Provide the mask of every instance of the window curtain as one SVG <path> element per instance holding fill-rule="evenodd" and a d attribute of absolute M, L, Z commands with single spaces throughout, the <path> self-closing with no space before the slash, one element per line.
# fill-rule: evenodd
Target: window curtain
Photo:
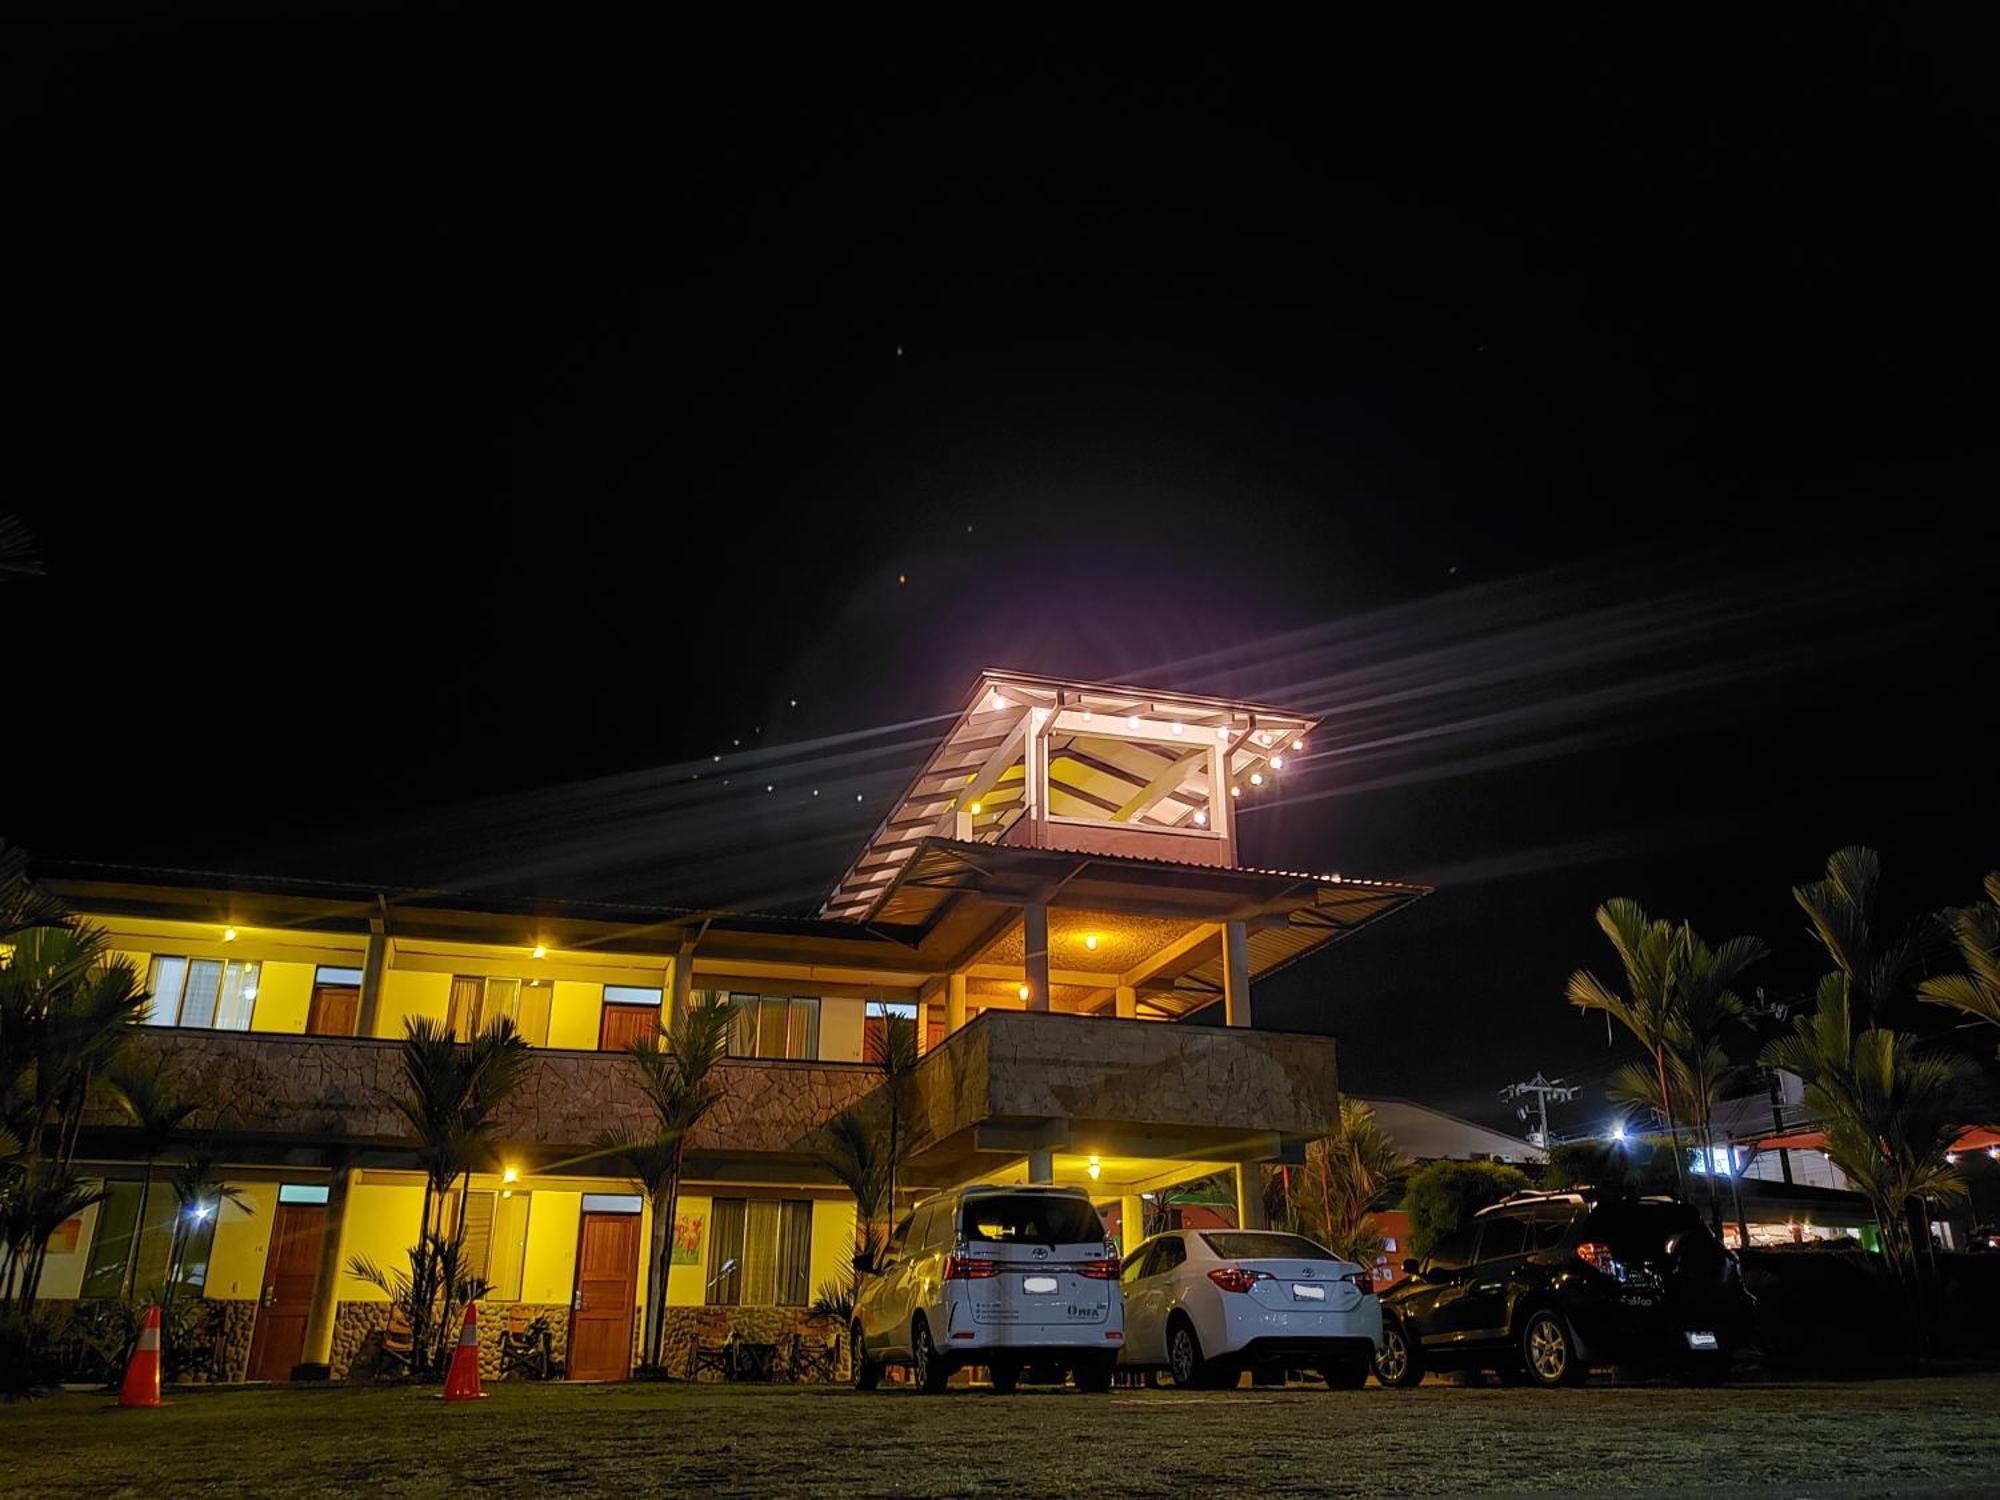
<path fill-rule="evenodd" d="M 491 1024 L 496 1017 L 504 1015 L 514 1022 L 517 1029 L 521 1026 L 521 998 L 522 984 L 519 979 L 488 978 L 485 982 L 485 991 L 479 1019 L 480 1028 Z"/>
<path fill-rule="evenodd" d="M 478 1191 L 467 1195 L 464 1233 L 459 1264 L 461 1276 L 474 1276 L 484 1279 L 488 1277 L 496 1194 L 491 1191 Z"/>
<path fill-rule="evenodd" d="M 777 1301 L 778 1245 L 780 1206 L 776 1200 L 757 1199 L 748 1201 L 744 1236 L 742 1304 L 757 1306 L 775 1305 Z"/>
<path fill-rule="evenodd" d="M 153 959 L 148 986 L 151 996 L 148 1024 L 170 1026 L 177 1024 L 188 961 L 185 957 L 164 956 Z"/>
<path fill-rule="evenodd" d="M 483 981 L 476 977 L 454 976 L 450 992 L 448 1012 L 448 1024 L 454 1036 L 461 1041 L 468 1039 L 478 1026 L 484 986 Z"/>
<path fill-rule="evenodd" d="M 742 1301 L 743 1267 L 746 1209 L 745 1200 L 716 1198 L 711 1203 L 708 1267 L 710 1279 L 707 1285 L 706 1300 L 710 1305 L 735 1305 Z M 734 1261 L 734 1267 L 725 1273 L 723 1267 Z"/>
<path fill-rule="evenodd" d="M 249 1030 L 259 986 L 260 965 L 256 963 L 240 963 L 231 961 L 225 966 L 213 1023 L 217 1029 Z"/>
<path fill-rule="evenodd" d="M 793 997 L 789 1004 L 787 1038 L 784 1056 L 792 1059 L 811 1060 L 817 1058 L 820 1002 L 816 997 Z"/>
<path fill-rule="evenodd" d="M 221 986 L 225 964 L 220 960 L 198 959 L 188 961 L 187 981 L 178 1024 L 182 1026 L 208 1028 L 214 1024 L 218 996 Z"/>
<path fill-rule="evenodd" d="M 812 1205 L 810 1201 L 792 1200 L 781 1204 L 777 1274 L 777 1303 L 787 1306 L 805 1306 L 809 1300 L 810 1282 Z"/>
<path fill-rule="evenodd" d="M 786 1042 L 788 1031 L 788 1006 L 784 997 L 762 997 L 758 1011 L 757 1043 L 756 1056 L 763 1058 L 782 1058 L 786 1056 Z"/>
<path fill-rule="evenodd" d="M 756 1056 L 758 996 L 749 994 L 733 993 L 729 998 L 733 1012 L 729 1036 L 728 1056 L 746 1058 Z"/>

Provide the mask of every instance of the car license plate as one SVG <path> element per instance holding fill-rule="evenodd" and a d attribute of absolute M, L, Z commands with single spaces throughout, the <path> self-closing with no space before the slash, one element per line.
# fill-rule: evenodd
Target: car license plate
<path fill-rule="evenodd" d="M 1033 1295 L 1046 1295 L 1056 1293 L 1059 1288 L 1059 1281 L 1054 1276 L 1032 1275 L 1023 1278 L 1023 1289 L 1025 1293 Z"/>
<path fill-rule="evenodd" d="M 1686 1331 L 1685 1336 L 1689 1348 L 1696 1350 L 1714 1350 L 1718 1348 L 1718 1340 L 1716 1334 L 1710 1331 Z"/>
<path fill-rule="evenodd" d="M 1316 1285 L 1293 1284 L 1291 1291 L 1295 1299 L 1305 1300 L 1324 1301 L 1326 1294 L 1324 1287 Z"/>

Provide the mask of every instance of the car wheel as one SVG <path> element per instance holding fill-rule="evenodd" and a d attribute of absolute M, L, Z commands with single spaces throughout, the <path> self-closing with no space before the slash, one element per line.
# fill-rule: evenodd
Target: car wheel
<path fill-rule="evenodd" d="M 876 1389 L 880 1383 L 884 1366 L 867 1355 L 865 1341 L 859 1321 L 852 1326 L 850 1337 L 850 1355 L 853 1383 L 857 1390 L 868 1391 Z"/>
<path fill-rule="evenodd" d="M 1374 1360 L 1375 1378 L 1383 1387 L 1411 1387 L 1422 1380 L 1423 1371 L 1416 1347 L 1400 1323 L 1385 1318 L 1382 1341 Z"/>
<path fill-rule="evenodd" d="M 1211 1383 L 1209 1369 L 1192 1326 L 1183 1318 L 1176 1318 L 1169 1328 L 1167 1340 L 1168 1371 L 1176 1387 L 1188 1389 L 1202 1388 Z"/>
<path fill-rule="evenodd" d="M 1521 1336 L 1521 1363 L 1527 1380 L 1536 1386 L 1548 1388 L 1575 1383 L 1583 1378 L 1584 1368 L 1577 1354 L 1573 1338 L 1560 1314 L 1551 1309 L 1538 1309 L 1530 1314 L 1523 1325 Z"/>
<path fill-rule="evenodd" d="M 1079 1391 L 1090 1393 L 1103 1393 L 1111 1388 L 1114 1371 L 1114 1359 L 1100 1358 L 1078 1361 L 1072 1368 L 1072 1378 Z"/>
<path fill-rule="evenodd" d="M 919 1319 L 914 1325 L 912 1339 L 914 1381 L 919 1390 L 926 1394 L 939 1394 L 945 1390 L 951 1372 L 935 1350 L 926 1320 Z"/>
<path fill-rule="evenodd" d="M 1331 1362 L 1321 1368 L 1320 1372 L 1329 1390 L 1349 1390 L 1362 1388 L 1365 1384 L 1370 1371 L 1370 1361 L 1366 1358 L 1350 1358 Z"/>
<path fill-rule="evenodd" d="M 1017 1389 L 1022 1373 L 1021 1363 L 1016 1360 L 999 1360 L 988 1365 L 990 1388 L 996 1394 L 1011 1394 Z"/>

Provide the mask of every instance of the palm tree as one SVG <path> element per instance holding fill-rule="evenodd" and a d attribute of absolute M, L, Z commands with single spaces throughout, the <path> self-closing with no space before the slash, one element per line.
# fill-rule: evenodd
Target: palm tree
<path fill-rule="evenodd" d="M 120 1105 L 137 1132 L 137 1146 L 144 1159 L 144 1173 L 125 1274 L 121 1279 L 121 1294 L 129 1299 L 136 1290 L 153 1177 L 158 1159 L 175 1134 L 199 1106 L 197 1101 L 184 1101 L 170 1095 L 157 1069 L 145 1073 L 116 1069 L 109 1078 Z"/>
<path fill-rule="evenodd" d="M 1676 930 L 1668 922 L 1650 919 L 1638 903 L 1627 898 L 1614 898 L 1598 908 L 1596 922 L 1616 949 L 1626 978 L 1626 994 L 1620 995 L 1587 970 L 1577 970 L 1567 983 L 1569 1003 L 1587 1011 L 1598 1011 L 1617 1021 L 1641 1044 L 1654 1064 L 1656 1096 L 1673 1144 L 1677 1181 L 1685 1188 L 1678 1120 L 1669 1084 L 1667 1058 L 1673 1019 L 1673 994 L 1682 953 Z"/>
<path fill-rule="evenodd" d="M 222 1179 L 214 1146 L 208 1144 L 194 1149 L 169 1177 L 170 1190 L 176 1205 L 163 1298 L 170 1305 L 182 1283 L 185 1269 L 183 1262 L 187 1244 L 196 1226 L 217 1216 L 225 1202 L 244 1208 L 250 1206 L 244 1195 Z"/>
<path fill-rule="evenodd" d="M 858 1249 L 872 1261 L 880 1246 L 876 1222 L 883 1217 L 892 1174 L 886 1150 L 864 1117 L 852 1107 L 839 1112 L 822 1128 L 817 1153 L 822 1164 L 852 1193 L 856 1208 Z M 887 1225 L 883 1224 L 881 1239 L 886 1239 Z M 858 1287 L 858 1266 L 852 1278 Z"/>
<path fill-rule="evenodd" d="M 1371 1267 L 1381 1252 L 1384 1239 L 1373 1209 L 1386 1192 L 1414 1172 L 1416 1163 L 1398 1149 L 1365 1103 L 1345 1096 L 1341 1099 L 1337 1132 L 1309 1146 L 1296 1188 L 1289 1196 L 1289 1209 L 1295 1230 L 1319 1241 L 1341 1258 Z"/>
<path fill-rule="evenodd" d="M 1671 1004 L 1673 1014 L 1669 1040 L 1672 1064 L 1701 1135 L 1712 1216 L 1719 1237 L 1721 1217 L 1715 1182 L 1714 1114 L 1726 1080 L 1734 1070 L 1724 1045 L 1730 1033 L 1744 1026 L 1744 1006 L 1733 985 L 1744 970 L 1767 955 L 1760 940 L 1739 935 L 1712 949 L 1684 922 L 1677 931 L 1680 952 Z M 1741 1244 L 1747 1246 L 1748 1238 L 1732 1144 L 1727 1153 L 1728 1173 Z"/>
<path fill-rule="evenodd" d="M 733 1009 L 724 996 L 708 994 L 677 1017 L 665 1033 L 638 1040 L 627 1050 L 639 1073 L 640 1087 L 655 1115 L 655 1130 L 641 1141 L 609 1143 L 607 1149 L 623 1153 L 630 1165 L 645 1166 L 652 1208 L 651 1258 L 643 1351 L 645 1365 L 658 1370 L 664 1357 L 665 1307 L 671 1260 L 671 1242 L 687 1140 L 724 1095 L 714 1071 L 726 1054 Z"/>
<path fill-rule="evenodd" d="M 1847 846 L 1828 857 L 1826 878 L 1794 888 L 1795 899 L 1807 913 L 1813 932 L 1845 978 L 1850 1002 L 1858 1001 L 1871 1027 L 1889 1023 L 1891 1006 L 1901 997 L 1923 959 L 1923 940 L 1920 926 L 1892 940 L 1884 940 L 1876 930 L 1874 907 L 1880 880 L 1880 859 L 1875 851 L 1864 846 Z"/>
<path fill-rule="evenodd" d="M 887 1128 L 885 1150 L 887 1219 L 894 1223 L 899 1169 L 908 1153 L 904 1127 L 907 1108 L 908 1081 L 919 1060 L 915 1018 L 885 1011 L 879 1043 L 871 1047 L 867 1060 L 883 1074 L 882 1092 L 887 1113 Z"/>
<path fill-rule="evenodd" d="M 1919 997 L 1926 1002 L 1953 1007 L 1973 1017 L 2000 1027 L 2000 871 L 1987 874 L 1983 883 L 1986 902 L 1948 912 L 1944 917 L 1966 968 L 1964 973 L 1929 977 L 1918 986 Z"/>

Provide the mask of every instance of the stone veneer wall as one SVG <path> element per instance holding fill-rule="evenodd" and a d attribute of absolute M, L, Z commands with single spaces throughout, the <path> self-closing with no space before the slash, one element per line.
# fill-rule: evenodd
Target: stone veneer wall
<path fill-rule="evenodd" d="M 732 1329 L 746 1342 L 776 1345 L 778 1351 L 775 1379 L 787 1380 L 792 1334 L 802 1309 L 794 1307 L 754 1306 L 733 1306 L 716 1309 L 726 1315 Z M 675 1378 L 685 1378 L 690 1368 L 701 1307 L 669 1305 L 663 1339 L 663 1358 L 668 1373 Z M 843 1330 L 833 1372 L 834 1380 L 843 1379 L 840 1356 L 846 1342 Z M 720 1371 L 704 1369 L 697 1378 L 705 1382 L 718 1382 L 724 1379 Z"/>
<path fill-rule="evenodd" d="M 400 1089 L 400 1042 L 382 1039 L 331 1038 L 142 1027 L 130 1041 L 138 1066 L 157 1067 L 165 1085 L 184 1097 L 205 1101 L 186 1127 L 193 1133 L 220 1128 L 238 1134 L 389 1144 L 405 1141 L 408 1127 L 382 1096 Z M 863 1065 L 730 1060 L 717 1069 L 722 1098 L 689 1139 L 693 1150 L 779 1152 L 802 1150 L 810 1132 L 879 1083 L 880 1073 Z M 631 1063 L 620 1054 L 536 1049 L 521 1085 L 502 1107 L 495 1122 L 502 1138 L 525 1144 L 581 1148 L 607 1128 L 639 1128 L 652 1118 Z M 123 1119 L 110 1104 L 100 1104 L 86 1120 L 93 1127 L 118 1127 Z"/>

